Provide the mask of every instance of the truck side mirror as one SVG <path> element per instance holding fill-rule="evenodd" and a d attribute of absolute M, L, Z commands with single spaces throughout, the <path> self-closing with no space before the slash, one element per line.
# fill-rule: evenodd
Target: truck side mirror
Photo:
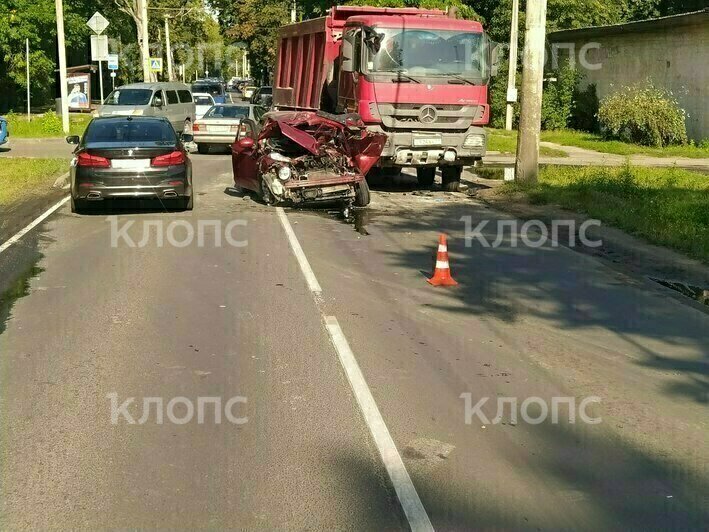
<path fill-rule="evenodd" d="M 342 44 L 342 56 L 341 71 L 346 72 L 355 72 L 354 47 L 351 38 L 344 37 Z"/>
<path fill-rule="evenodd" d="M 501 63 L 502 61 L 502 57 L 507 47 L 501 43 L 497 43 L 491 40 L 490 40 L 488 45 L 490 52 L 490 72 L 491 76 L 497 76 L 499 72 Z"/>

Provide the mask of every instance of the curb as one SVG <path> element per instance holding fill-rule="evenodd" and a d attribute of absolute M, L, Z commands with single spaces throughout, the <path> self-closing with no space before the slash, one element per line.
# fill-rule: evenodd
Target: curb
<path fill-rule="evenodd" d="M 53 188 L 64 189 L 68 189 L 69 187 L 69 177 L 70 173 L 66 171 L 66 173 L 62 175 L 56 179 L 53 185 Z"/>

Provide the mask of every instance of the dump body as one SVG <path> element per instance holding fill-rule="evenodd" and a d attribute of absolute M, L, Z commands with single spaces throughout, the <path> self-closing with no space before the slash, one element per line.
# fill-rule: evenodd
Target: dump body
<path fill-rule="evenodd" d="M 388 140 L 380 161 L 381 166 L 461 167 L 481 159 L 486 148 L 486 135 L 483 126 L 489 122 L 488 90 L 490 46 L 479 22 L 450 18 L 442 11 L 411 8 L 380 8 L 348 6 L 331 8 L 327 16 L 285 26 L 280 30 L 277 62 L 274 80 L 274 109 L 320 110 L 342 113 L 358 113 L 370 130 L 387 134 Z"/>

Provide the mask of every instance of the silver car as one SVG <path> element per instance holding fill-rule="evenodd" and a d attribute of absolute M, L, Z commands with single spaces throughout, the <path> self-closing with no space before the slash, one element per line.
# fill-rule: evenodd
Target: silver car
<path fill-rule="evenodd" d="M 93 116 L 150 116 L 167 118 L 177 132 L 190 131 L 195 120 L 195 106 L 191 91 L 187 85 L 180 83 L 157 82 L 159 83 L 138 83 L 122 86 L 115 89 L 95 112 Z"/>
<path fill-rule="evenodd" d="M 224 148 L 230 146 L 234 141 L 239 129 L 242 119 L 254 119 L 254 106 L 247 104 L 217 104 L 212 107 L 199 119 L 195 123 L 193 129 L 193 136 L 199 153 L 204 154 L 209 153 L 212 147 L 220 146 Z"/>

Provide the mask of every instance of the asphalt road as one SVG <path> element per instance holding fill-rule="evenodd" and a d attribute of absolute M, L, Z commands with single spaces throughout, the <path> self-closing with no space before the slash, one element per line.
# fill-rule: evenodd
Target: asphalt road
<path fill-rule="evenodd" d="M 194 156 L 197 201 L 194 212 L 131 212 L 70 215 L 68 204 L 0 256 L 3 297 L 0 306 L 0 525 L 4 529 L 194 528 L 396 530 L 410 527 L 399 490 L 409 477 L 426 515 L 436 530 L 507 529 L 703 529 L 709 524 L 708 399 L 709 315 L 672 297 L 659 285 L 622 274 L 596 259 L 570 249 L 464 246 L 462 215 L 473 221 L 507 219 L 461 194 L 412 195 L 410 188 L 375 192 L 373 206 L 352 225 L 327 210 L 278 212 L 253 200 L 225 193 L 231 179 L 228 156 Z M 496 423 L 496 400 L 567 397 L 578 402 L 593 395 L 601 400 L 587 411 L 601 423 L 512 420 L 509 411 Z M 435 289 L 425 282 L 441 231 L 450 234 L 451 263 L 459 288 Z M 217 422 L 210 402 L 200 423 L 196 416 L 199 398 L 232 403 L 231 418 Z M 491 422 L 467 415 L 462 394 L 490 400 L 481 408 Z M 388 471 L 400 456 L 408 474 L 391 481 Z M 122 415 L 111 408 L 111 393 L 119 403 L 135 398 Z M 354 379 L 348 345 L 366 385 Z M 362 408 L 369 392 L 377 408 Z M 333 335 L 333 319 L 340 325 L 342 336 Z M 161 401 L 162 423 L 156 415 L 155 401 Z M 388 434 L 396 448 L 381 447 Z M 214 226 L 221 229 L 220 245 L 214 239 Z M 200 225 L 206 238 L 197 242 Z"/>

